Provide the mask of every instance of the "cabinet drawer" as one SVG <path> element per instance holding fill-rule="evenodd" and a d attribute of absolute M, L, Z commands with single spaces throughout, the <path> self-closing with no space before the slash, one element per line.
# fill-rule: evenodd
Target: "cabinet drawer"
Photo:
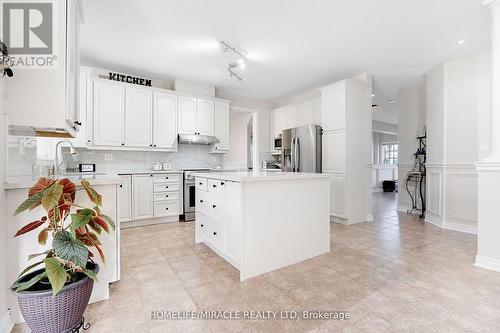
<path fill-rule="evenodd" d="M 155 218 L 167 216 L 179 215 L 179 201 L 171 201 L 167 202 L 155 202 L 154 205 L 154 216 Z"/>
<path fill-rule="evenodd" d="M 204 214 L 212 218 L 217 220 L 222 221 L 222 200 L 218 197 L 210 193 L 205 192 L 201 191 L 196 191 L 196 211 Z"/>
<path fill-rule="evenodd" d="M 208 232 L 208 236 L 207 234 L 208 241 L 216 247 L 220 249 L 224 249 L 224 239 L 223 228 L 218 225 L 217 223 L 213 223 L 211 220 L 209 225 Z"/>
<path fill-rule="evenodd" d="M 158 193 L 154 193 L 154 200 L 155 202 L 166 201 L 179 200 L 179 193 L 178 191 L 176 192 L 168 192 Z"/>
<path fill-rule="evenodd" d="M 155 175 L 154 176 L 154 183 L 163 183 L 170 182 L 168 183 L 175 182 L 180 183 L 180 175 L 178 174 L 157 174 Z"/>
<path fill-rule="evenodd" d="M 223 181 L 211 179 L 208 179 L 208 185 L 207 183 L 208 191 L 217 195 L 221 195 L 224 189 L 225 182 Z"/>
<path fill-rule="evenodd" d="M 207 191 L 207 179 L 205 178 L 196 177 L 195 181 L 195 185 L 196 189 L 203 190 L 203 191 Z"/>
<path fill-rule="evenodd" d="M 154 193 L 160 192 L 171 191 L 179 191 L 179 189 L 180 187 L 178 183 L 155 183 L 154 186 Z"/>

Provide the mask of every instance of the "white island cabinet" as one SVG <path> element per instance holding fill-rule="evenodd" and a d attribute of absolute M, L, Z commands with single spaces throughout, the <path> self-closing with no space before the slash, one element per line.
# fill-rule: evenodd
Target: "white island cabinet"
<path fill-rule="evenodd" d="M 329 195 L 329 180 L 328 175 L 309 173 L 253 172 L 219 172 L 215 173 L 196 173 L 196 224 L 195 241 L 204 243 L 239 270 L 241 281 L 277 269 L 326 253 L 330 251 Z"/>

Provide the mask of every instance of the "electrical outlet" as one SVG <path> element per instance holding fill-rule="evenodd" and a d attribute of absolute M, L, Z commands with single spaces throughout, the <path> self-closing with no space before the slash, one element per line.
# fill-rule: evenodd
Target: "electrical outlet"
<path fill-rule="evenodd" d="M 107 161 L 112 161 L 113 159 L 113 155 L 111 154 L 104 154 L 104 160 Z"/>

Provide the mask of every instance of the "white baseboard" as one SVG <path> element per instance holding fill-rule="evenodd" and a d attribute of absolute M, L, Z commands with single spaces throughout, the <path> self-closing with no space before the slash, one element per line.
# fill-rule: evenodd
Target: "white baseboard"
<path fill-rule="evenodd" d="M 440 219 L 440 218 L 428 213 L 425 217 L 425 221 L 432 224 L 444 229 L 456 231 L 473 234 L 477 234 L 477 222 L 476 225 L 468 225 L 452 221 L 447 221 Z"/>
<path fill-rule="evenodd" d="M 0 319 L 0 333 L 10 333 L 14 326 L 14 325 L 11 319 L 10 311 L 6 311 L 2 316 Z"/>
<path fill-rule="evenodd" d="M 368 214 L 366 217 L 366 222 L 370 222 L 374 220 L 373 216 L 372 214 Z"/>
<path fill-rule="evenodd" d="M 474 264 L 475 266 L 486 269 L 498 272 L 500 272 L 500 260 L 498 259 L 486 257 L 478 255 L 476 255 L 476 260 Z"/>
<path fill-rule="evenodd" d="M 337 223 L 345 225 L 347 225 L 347 219 L 343 217 L 332 215 L 330 215 L 330 222 Z"/>
<path fill-rule="evenodd" d="M 137 227 L 153 225 L 158 224 L 175 222 L 179 222 L 179 217 L 177 216 L 170 216 L 172 217 L 157 218 L 140 220 L 136 220 L 127 222 L 121 222 L 120 224 L 120 228 L 123 229 Z"/>

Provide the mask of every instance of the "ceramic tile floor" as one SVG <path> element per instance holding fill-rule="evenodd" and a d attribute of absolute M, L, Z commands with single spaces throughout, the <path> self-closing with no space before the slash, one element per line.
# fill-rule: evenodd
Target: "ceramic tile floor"
<path fill-rule="evenodd" d="M 477 236 L 441 229 L 401 213 L 396 214 L 394 194 L 374 194 L 374 221 L 351 226 L 331 224 L 331 253 L 320 256 L 240 283 L 237 270 L 221 259 L 205 246 L 194 244 L 194 225 L 190 223 L 178 223 L 130 229 L 122 231 L 123 272 L 121 281 L 112 285 L 110 300 L 89 306 L 85 317 L 93 324 L 89 332 L 147 332 L 151 333 L 170 332 L 500 332 L 500 274 L 473 267 Z M 179 320 L 150 320 L 149 315 L 152 310 L 168 311 L 173 310 L 308 310 L 349 311 L 352 318 L 347 321 L 325 320 L 257 320 L 253 321 L 227 320 L 223 321 Z M 21 325 L 14 332 L 23 332 Z"/>

